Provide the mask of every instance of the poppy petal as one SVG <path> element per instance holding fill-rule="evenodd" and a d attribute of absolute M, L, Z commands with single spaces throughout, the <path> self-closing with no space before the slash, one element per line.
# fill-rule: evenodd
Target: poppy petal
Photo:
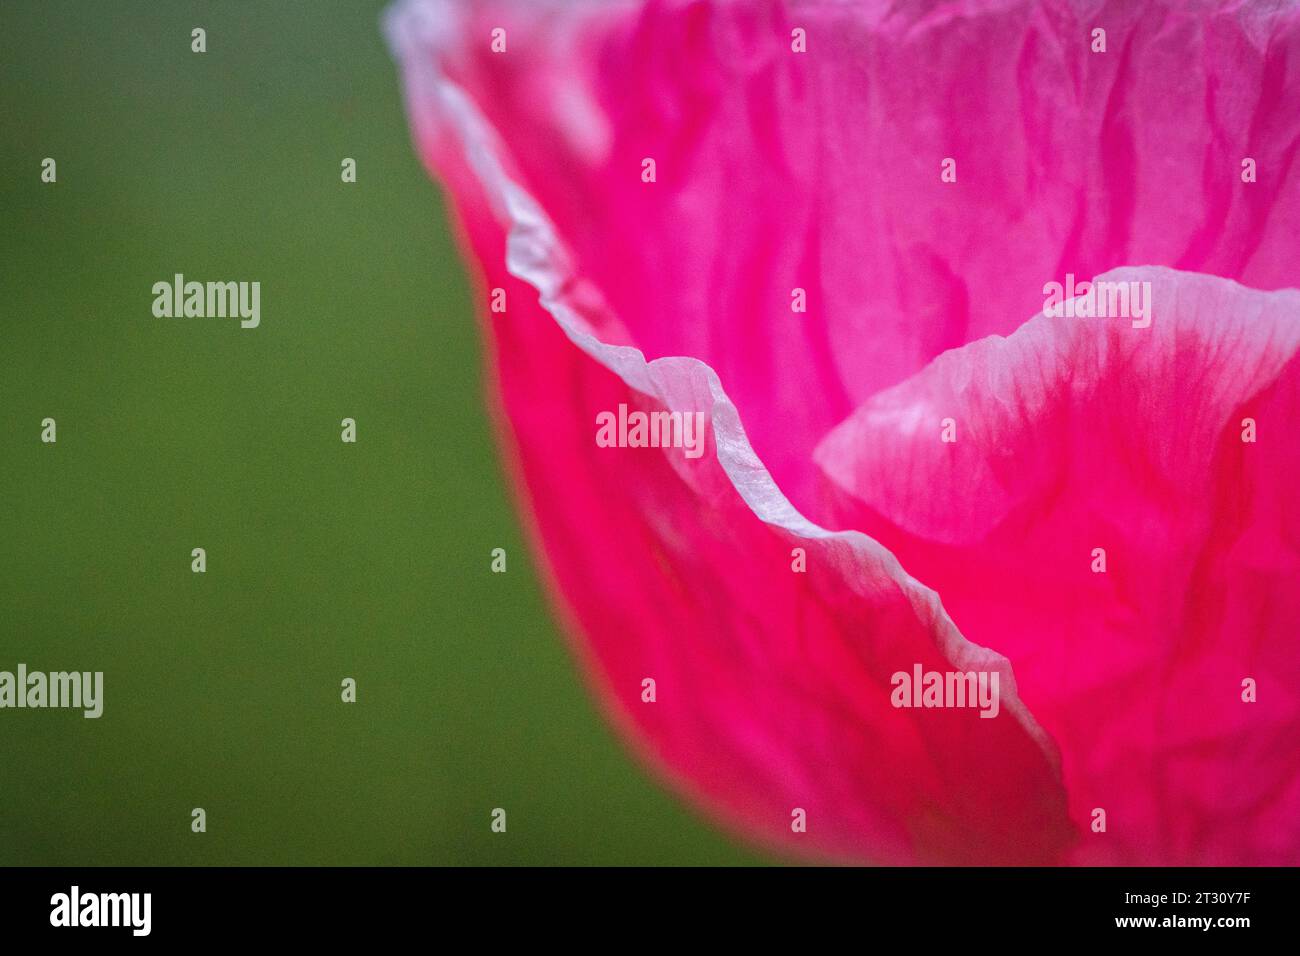
<path fill-rule="evenodd" d="M 504 288 L 509 309 L 485 318 L 504 442 L 538 545 L 602 699 L 642 752 L 731 826 L 799 853 L 890 862 L 1051 862 L 1072 841 L 1052 746 L 1018 698 L 1006 660 L 961 638 L 936 597 L 875 542 L 856 532 L 831 532 L 805 519 L 790 503 L 755 453 L 717 373 L 697 358 L 671 357 L 650 361 L 626 340 L 601 291 L 574 272 L 573 255 L 537 201 L 512 177 L 510 155 L 472 100 L 438 69 L 424 33 L 398 15 L 389 30 L 405 72 L 408 106 L 422 153 L 451 190 L 465 238 L 489 288 Z M 1001 711 L 990 720 L 971 710 L 910 710 L 893 706 L 891 676 L 913 668 L 995 672 L 1001 679 Z M 699 458 L 680 448 L 604 448 L 595 442 L 597 415 L 621 408 L 703 415 L 707 440 Z M 654 702 L 646 699 L 646 679 L 654 680 Z"/>
<path fill-rule="evenodd" d="M 1300 291 L 1258 292 L 1222 279 L 1155 268 L 1114 270 L 1098 281 L 1149 283 L 1156 314 L 1146 329 L 1125 318 L 1036 317 L 1008 338 L 992 337 L 942 355 L 920 374 L 868 401 L 822 442 L 815 457 L 826 474 L 838 518 L 874 536 L 938 593 L 963 634 L 1006 655 L 1013 662 L 1023 698 L 1060 748 L 1072 819 L 1089 832 L 1097 809 L 1106 811 L 1106 832 L 1090 832 L 1077 851 L 1079 861 L 1134 864 L 1295 864 L 1300 858 L 1300 518 L 1293 485 L 1300 459 L 1294 428 L 1300 414 Z"/>

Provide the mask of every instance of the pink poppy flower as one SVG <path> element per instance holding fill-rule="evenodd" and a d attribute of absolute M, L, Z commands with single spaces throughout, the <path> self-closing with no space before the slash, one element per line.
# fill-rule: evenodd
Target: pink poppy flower
<path fill-rule="evenodd" d="M 504 450 L 566 621 L 609 714 L 654 767 L 733 830 L 795 855 L 888 863 L 1280 864 L 1300 862 L 1300 459 L 1300 161 L 1300 7 L 1271 3 L 818 2 L 470 3 L 404 0 L 387 17 L 419 153 L 447 190 L 483 288 L 485 327 Z"/>

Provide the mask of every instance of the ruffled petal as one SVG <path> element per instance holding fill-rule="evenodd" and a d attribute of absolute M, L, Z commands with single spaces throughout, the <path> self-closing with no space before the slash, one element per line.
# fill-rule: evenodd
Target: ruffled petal
<path fill-rule="evenodd" d="M 508 291 L 508 313 L 486 317 L 503 437 L 538 539 L 610 712 L 675 780 L 744 831 L 830 855 L 903 862 L 1294 861 L 1297 772 L 1281 747 L 1295 735 L 1295 656 L 1277 635 L 1295 623 L 1293 521 L 1281 500 L 1286 451 L 1275 445 L 1247 460 L 1226 454 L 1225 402 L 1259 402 L 1276 436 L 1293 406 L 1289 299 L 1154 271 L 1170 309 L 1139 351 L 1117 328 L 1084 333 L 1041 318 L 1003 342 L 1041 304 L 1043 283 L 1136 261 L 1216 273 L 1265 289 L 1300 284 L 1297 72 L 1300 14 L 1294 6 L 1156 3 L 1115 9 L 1022 2 L 927 5 L 810 3 L 467 4 L 406 0 L 389 19 L 420 152 L 448 187 L 487 286 Z M 995 670 L 1002 678 L 1002 714 L 891 708 L 890 675 L 912 667 Z M 622 407 L 704 414 L 707 453 L 597 447 L 594 416 Z M 936 400 L 953 400 L 959 442 L 938 451 L 918 439 Z M 1109 568 L 1075 587 L 1070 562 L 1080 545 L 1108 548 Z M 1112 454 L 1149 487 L 1123 494 L 1101 481 Z M 1034 672 L 1030 715 L 1003 656 Z M 1197 440 L 1151 436 L 1162 414 Z M 1107 511 L 1078 490 L 1088 479 L 1111 492 Z M 1064 418 L 1089 434 L 1034 438 Z M 1093 53 L 1088 33 L 1103 20 L 1108 52 Z M 808 833 L 790 831 L 792 809 L 808 811 Z M 809 53 L 791 50 L 792 29 L 806 30 Z M 1258 681 L 1259 701 L 1240 701 L 1245 678 Z M 1097 808 L 1110 810 L 1106 834 L 1091 832 Z M 493 28 L 504 28 L 508 54 L 492 53 Z M 792 548 L 806 551 L 807 572 L 791 570 Z M 1198 512 L 1190 487 L 1218 494 Z M 656 679 L 655 703 L 640 700 L 644 678 Z M 795 288 L 807 294 L 807 313 L 790 309 Z M 1105 394 L 1128 395 L 1127 420 Z M 941 179 L 944 159 L 955 160 L 956 182 Z M 1243 324 L 1257 306 L 1266 332 Z M 1053 736 L 1070 756 L 1058 768 Z"/>
<path fill-rule="evenodd" d="M 1300 418 L 1300 291 L 1261 293 L 1221 279 L 1150 268 L 1111 271 L 1101 281 L 1149 283 L 1156 314 L 1148 329 L 1126 318 L 1037 317 L 1008 338 L 993 337 L 945 354 L 911 380 L 868 401 L 822 442 L 817 453 L 839 519 L 876 537 L 938 593 L 963 634 L 1006 655 L 1014 665 L 1023 699 L 1059 746 L 1072 819 L 1087 834 L 1075 853 L 1080 861 L 1169 864 L 1294 864 L 1300 860 L 1300 519 L 1294 488 L 1300 453 L 1294 430 Z M 1090 832 L 1097 808 L 1106 810 L 1106 833 Z M 1258 699 L 1246 702 L 1248 679 Z"/>
<path fill-rule="evenodd" d="M 691 355 L 714 367 L 745 414 L 757 451 L 787 495 L 806 512 L 815 507 L 811 453 L 819 438 L 871 395 L 912 375 L 939 353 L 989 334 L 1008 334 L 1041 308 L 1043 283 L 1135 263 L 1214 273 L 1264 290 L 1300 285 L 1294 238 L 1300 214 L 1300 7 L 1280 4 L 1155 2 L 1139 4 L 1045 3 L 1034 0 L 929 3 L 657 1 L 648 3 L 492 0 L 458 3 L 417 0 L 402 7 L 405 28 L 429 38 L 425 49 L 508 143 L 511 174 L 544 208 L 574 257 L 576 272 L 601 289 L 621 327 L 600 330 L 603 340 L 633 343 L 651 357 Z M 655 160 L 655 183 L 641 182 L 645 159 Z M 504 30 L 505 53 L 491 49 L 494 29 Z M 1105 52 L 1094 52 L 1093 30 L 1104 29 Z M 1255 182 L 1241 181 L 1246 158 L 1254 162 Z M 951 160 L 954 182 L 944 182 L 944 160 Z"/>
<path fill-rule="evenodd" d="M 537 542 L 602 701 L 646 757 L 733 828 L 795 852 L 880 862 L 1052 862 L 1073 841 L 1052 746 L 1018 698 L 1006 660 L 961 638 L 934 593 L 906 574 L 888 552 L 860 533 L 827 531 L 797 513 L 758 458 L 715 370 L 693 357 L 647 360 L 640 350 L 617 341 L 618 321 L 599 290 L 576 273 L 572 254 L 538 203 L 511 175 L 510 155 L 469 96 L 438 70 L 437 37 L 415 7 L 403 7 L 390 21 L 390 34 L 404 69 L 408 102 L 422 150 L 451 189 L 466 238 L 488 286 L 506 289 L 508 310 L 485 318 L 504 441 Z M 891 705 L 891 676 L 913 667 L 998 673 L 1001 710 L 990 720 L 973 710 L 908 710 Z M 597 415 L 620 407 L 702 414 L 708 440 L 698 459 L 679 448 L 607 448 L 596 445 Z M 654 681 L 654 702 L 644 700 L 646 678 Z"/>

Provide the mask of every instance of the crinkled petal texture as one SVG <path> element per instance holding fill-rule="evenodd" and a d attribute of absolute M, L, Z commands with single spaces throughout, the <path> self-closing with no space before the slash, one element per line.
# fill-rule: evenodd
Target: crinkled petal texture
<path fill-rule="evenodd" d="M 1274 4 L 806 3 L 473 3 L 404 0 L 387 19 L 419 151 L 447 188 L 486 288 L 505 290 L 506 311 L 484 312 L 503 441 L 547 568 L 608 711 L 656 766 L 734 829 L 798 854 L 896 863 L 1300 863 L 1300 522 L 1287 485 L 1296 473 L 1300 283 L 1300 13 Z M 1106 281 L 1149 283 L 1153 322 L 1039 315 L 1046 282 L 1105 272 Z M 597 419 L 620 409 L 701 415 L 704 450 L 598 445 Z M 900 707 L 893 675 L 925 671 L 997 674 L 1000 709 Z"/>
<path fill-rule="evenodd" d="M 918 376 L 871 399 L 826 439 L 816 456 L 841 496 L 839 515 L 890 548 L 911 572 L 936 587 L 967 638 L 996 647 L 1013 661 L 1024 702 L 1060 747 L 1072 818 L 1084 820 L 1105 809 L 1108 832 L 1080 845 L 1080 858 L 1100 862 L 1153 861 L 1191 864 L 1294 863 L 1300 838 L 1300 517 L 1294 486 L 1300 470 L 1300 360 L 1300 292 L 1255 293 L 1225 280 L 1154 268 L 1108 272 L 1106 281 L 1149 281 L 1157 312 L 1149 329 L 1109 320 L 1037 317 L 1008 338 L 992 337 L 940 356 Z M 941 442 L 939 422 L 950 417 L 957 441 Z M 1256 702 L 1244 701 L 1246 679 L 1254 682 Z"/>

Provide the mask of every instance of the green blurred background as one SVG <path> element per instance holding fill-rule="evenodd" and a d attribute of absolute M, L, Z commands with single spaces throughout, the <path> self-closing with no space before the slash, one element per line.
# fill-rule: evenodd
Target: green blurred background
<path fill-rule="evenodd" d="M 72 3 L 2 0 L 0 29 L 0 670 L 104 670 L 105 716 L 91 721 L 70 710 L 0 710 L 0 864 L 579 864 L 756 862 L 669 794 L 628 755 L 596 712 L 525 553 L 485 414 L 480 350 L 468 284 L 436 190 L 411 150 L 394 66 L 381 39 L 378 2 Z M 234 319 L 154 319 L 151 286 L 179 271 L 189 279 L 261 281 L 262 327 L 243 331 Z M 489 573 L 489 551 L 507 548 L 509 573 Z M 57 419 L 58 444 L 41 444 L 40 421 Z M 357 419 L 358 444 L 339 441 L 343 417 Z M 491 809 L 507 809 L 508 833 L 490 832 Z M 340 182 L 342 158 L 357 159 L 358 183 Z M 340 702 L 340 681 L 357 679 L 358 703 Z M 192 548 L 207 549 L 207 574 L 190 572 Z M 191 808 L 207 810 L 207 833 L 191 833 Z M 57 184 L 39 181 L 44 157 L 57 160 Z M 192 28 L 207 30 L 207 53 L 191 53 Z"/>

